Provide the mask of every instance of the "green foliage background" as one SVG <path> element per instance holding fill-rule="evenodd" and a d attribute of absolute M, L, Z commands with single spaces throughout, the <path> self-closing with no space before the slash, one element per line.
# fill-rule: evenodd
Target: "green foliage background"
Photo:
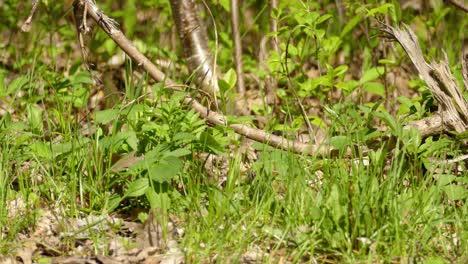
<path fill-rule="evenodd" d="M 126 61 L 119 76 L 106 62 L 121 51 L 102 31 L 97 30 L 90 46 L 95 71 L 106 73 L 103 106 L 90 106 L 96 94 L 90 74 L 83 69 L 70 9 L 61 1 L 43 1 L 30 34 L 18 30 L 29 4 L 24 1 L 6 0 L 0 3 L 0 224 L 2 231 L 0 245 L 4 254 L 21 245 L 16 235 L 29 232 L 43 208 L 58 208 L 69 217 L 91 214 L 121 213 L 143 222 L 147 214 L 132 215 L 132 208 L 157 209 L 163 222 L 176 217 L 185 234 L 179 238 L 190 262 L 210 259 L 240 261 L 242 253 L 257 247 L 268 254 L 266 262 L 283 257 L 292 261 L 378 262 L 411 261 L 463 263 L 467 260 L 467 185 L 466 164 L 441 165 L 433 161 L 466 155 L 466 135 L 438 135 L 423 139 L 417 131 L 401 129 L 407 122 L 429 116 L 437 107 L 425 84 L 414 75 L 409 61 L 399 46 L 384 40 L 378 28 L 381 22 L 410 25 L 416 32 L 428 60 L 438 60 L 446 52 L 453 72 L 462 88 L 460 51 L 466 48 L 467 15 L 441 1 L 421 1 L 421 6 L 403 8 L 398 1 L 342 1 L 342 10 L 337 9 L 334 1 L 282 1 L 272 14 L 279 22 L 279 32 L 270 32 L 267 2 L 242 1 L 242 34 L 246 82 L 253 95 L 248 99 L 262 99 L 266 76 L 277 78 L 279 105 L 254 104 L 251 108 L 256 117 L 231 118 L 290 138 L 304 132 L 304 122 L 297 100 L 303 104 L 313 125 L 325 130 L 331 144 L 340 151 L 338 155 L 322 158 L 304 156 L 277 150 L 259 143 L 252 144 L 258 159 L 249 159 L 249 152 L 242 152 L 242 139 L 224 127 L 209 127 L 191 110 L 178 102 L 191 90 L 175 91 L 152 81 L 133 64 Z M 171 79 L 190 84 L 191 79 L 178 44 L 168 1 L 108 1 L 97 2 L 101 9 L 119 22 L 123 30 L 142 52 L 154 61 L 167 60 L 173 64 L 165 71 Z M 233 46 L 230 34 L 229 1 L 212 1 L 207 2 L 214 17 L 202 11 L 221 72 L 225 74 L 225 102 L 234 99 Z M 278 37 L 279 53 L 267 48 L 265 68 L 258 58 L 261 40 L 265 37 Z M 201 152 L 223 157 L 224 173 L 207 173 L 207 159 L 201 158 Z M 20 198 L 27 202 L 24 214 L 15 221 L 9 219 L 10 203 Z M 403 91 L 387 78 L 391 73 L 407 83 Z M 115 161 L 139 157 L 118 170 Z M 366 153 L 357 146 L 378 144 Z M 347 147 L 354 149 L 351 159 L 344 154 Z M 385 132 L 375 129 L 379 124 L 389 127 Z"/>

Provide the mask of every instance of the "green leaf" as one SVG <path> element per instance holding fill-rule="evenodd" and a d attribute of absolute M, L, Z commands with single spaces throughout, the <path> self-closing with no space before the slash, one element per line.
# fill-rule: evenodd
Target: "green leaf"
<path fill-rule="evenodd" d="M 151 209 L 169 209 L 170 207 L 170 198 L 167 192 L 158 193 L 153 190 L 155 189 L 149 188 L 148 187 L 146 194 L 147 199 L 150 204 Z"/>
<path fill-rule="evenodd" d="M 375 8 L 369 10 L 367 14 L 368 18 L 370 16 L 374 16 L 376 14 L 388 14 L 389 12 L 389 10 L 394 9 L 394 8 L 393 4 L 389 3 L 387 3 Z"/>
<path fill-rule="evenodd" d="M 72 83 L 73 84 L 93 84 L 94 82 L 91 75 L 88 71 L 78 71 L 73 76 L 72 75 L 70 79 Z"/>
<path fill-rule="evenodd" d="M 50 145 L 44 142 L 36 142 L 30 145 L 31 149 L 34 153 L 36 155 L 43 158 L 48 159 L 52 159 L 52 153 L 50 147 Z"/>
<path fill-rule="evenodd" d="M 117 194 L 112 194 L 108 199 L 106 204 L 104 207 L 106 212 L 112 212 L 119 206 L 121 201 L 122 201 L 122 197 L 121 197 Z"/>
<path fill-rule="evenodd" d="M 439 176 L 438 174 L 437 185 L 440 187 L 442 187 L 452 183 L 457 177 L 455 175 L 447 174 L 440 174 Z"/>
<path fill-rule="evenodd" d="M 331 18 L 332 18 L 332 15 L 328 14 L 326 14 L 321 16 L 317 19 L 316 24 L 318 25 Z"/>
<path fill-rule="evenodd" d="M 351 144 L 351 140 L 348 137 L 344 136 L 335 136 L 330 139 L 330 144 L 335 148 L 339 150 L 344 150 L 347 146 Z"/>
<path fill-rule="evenodd" d="M 117 109 L 105 109 L 107 110 L 97 111 L 95 114 L 95 122 L 99 124 L 106 124 L 112 121 L 117 119 L 119 115 L 119 110 Z"/>
<path fill-rule="evenodd" d="M 219 0 L 218 3 L 222 6 L 225 11 L 229 12 L 230 10 L 230 1 L 228 0 Z"/>
<path fill-rule="evenodd" d="M 464 199 L 468 197 L 468 191 L 466 188 L 466 187 L 458 185 L 451 184 L 444 187 L 443 188 L 444 192 L 445 192 L 449 199 L 454 200 L 460 200 Z"/>
<path fill-rule="evenodd" d="M 202 132 L 200 136 L 200 143 L 202 144 L 203 150 L 203 151 L 207 151 L 210 150 L 215 153 L 218 154 L 220 154 L 224 152 L 224 150 L 221 144 L 210 134 L 206 132 Z"/>
<path fill-rule="evenodd" d="M 33 133 L 40 134 L 43 132 L 43 109 L 42 109 L 37 106 L 33 104 L 28 104 L 27 107 L 27 111 L 28 121 L 30 126 Z"/>
<path fill-rule="evenodd" d="M 386 125 L 390 127 L 392 133 L 397 136 L 401 136 L 401 126 L 388 112 L 384 111 L 379 111 L 377 112 L 372 112 L 372 115 L 382 120 L 386 123 Z"/>
<path fill-rule="evenodd" d="M 141 196 L 145 193 L 149 186 L 149 182 L 148 178 L 140 178 L 130 183 L 126 192 L 125 196 L 130 197 L 137 197 Z"/>
<path fill-rule="evenodd" d="M 371 93 L 382 96 L 384 96 L 385 92 L 385 88 L 384 85 L 378 82 L 367 82 L 363 84 L 363 89 L 368 92 Z"/>
<path fill-rule="evenodd" d="M 171 152 L 170 152 L 168 156 L 179 157 L 187 156 L 188 155 L 192 153 L 190 150 L 184 148 L 180 148 L 175 150 Z"/>
<path fill-rule="evenodd" d="M 359 85 L 359 83 L 355 80 L 348 80 L 350 81 L 340 82 L 336 83 L 335 86 L 336 87 L 343 90 L 345 93 L 347 95 L 354 91 Z"/>
<path fill-rule="evenodd" d="M 237 76 L 235 71 L 231 68 L 226 73 L 223 78 L 229 86 L 231 90 L 235 85 L 237 80 Z"/>
<path fill-rule="evenodd" d="M 182 162 L 179 158 L 172 156 L 168 156 L 161 160 L 158 164 L 154 165 L 149 169 L 149 173 L 150 177 L 153 181 L 160 182 L 160 183 L 165 182 L 172 181 L 173 177 L 177 175 L 183 167 L 183 163 Z"/>
<path fill-rule="evenodd" d="M 355 16 L 347 23 L 343 29 L 343 30 L 340 35 L 341 39 L 342 38 L 346 35 L 362 20 L 364 16 L 365 15 L 361 13 L 356 16 Z"/>
<path fill-rule="evenodd" d="M 132 150 L 137 150 L 139 141 L 136 135 L 135 131 L 131 130 L 127 131 L 126 132 L 127 136 L 126 140 L 127 144 L 131 147 Z"/>
<path fill-rule="evenodd" d="M 360 84 L 363 84 L 370 81 L 374 80 L 378 78 L 384 74 L 384 67 L 374 67 L 365 71 L 362 76 L 360 80 Z"/>
<path fill-rule="evenodd" d="M 28 82 L 28 77 L 24 76 L 20 76 L 11 82 L 8 87 L 7 91 L 5 95 L 0 95 L 1 96 L 3 96 L 10 95 L 23 88 Z"/>

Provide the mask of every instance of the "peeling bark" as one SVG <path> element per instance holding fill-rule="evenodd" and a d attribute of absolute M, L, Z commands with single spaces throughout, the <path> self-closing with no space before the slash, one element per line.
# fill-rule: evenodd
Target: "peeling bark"
<path fill-rule="evenodd" d="M 468 104 L 450 71 L 448 64 L 448 60 L 446 57 L 439 63 L 434 62 L 430 63 L 426 62 L 425 60 L 416 35 L 409 26 L 405 25 L 403 30 L 389 26 L 383 27 L 383 32 L 387 33 L 398 41 L 410 58 L 417 70 L 421 79 L 425 81 L 429 89 L 439 104 L 439 113 L 441 120 L 438 125 L 442 125 L 459 133 L 465 132 L 468 128 Z M 463 65 L 468 64 L 464 60 Z M 466 71 L 462 74 L 466 76 Z M 463 67 L 465 71 L 467 67 Z"/>

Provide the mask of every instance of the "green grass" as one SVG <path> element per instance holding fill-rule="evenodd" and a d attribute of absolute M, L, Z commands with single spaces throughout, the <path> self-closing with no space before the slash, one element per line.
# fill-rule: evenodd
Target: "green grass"
<path fill-rule="evenodd" d="M 424 95 L 407 99 L 395 118 L 383 106 L 384 100 L 357 103 L 350 97 L 330 98 L 330 91 L 342 87 L 344 95 L 350 94 L 358 86 L 346 90 L 338 83 L 344 79 L 343 67 L 331 65 L 336 56 L 330 35 L 341 33 L 333 24 L 325 26 L 314 25 L 316 32 L 323 29 L 322 44 L 328 45 L 316 60 L 329 72 L 316 87 L 297 66 L 308 63 L 307 57 L 317 51 L 304 45 L 312 37 L 287 29 L 279 35 L 284 44 L 290 35 L 297 40 L 298 54 L 292 54 L 291 80 L 286 81 L 284 72 L 276 72 L 281 89 L 278 93 L 283 101 L 274 114 L 265 106 L 258 106 L 257 113 L 268 113 L 266 126 L 278 133 L 297 133 L 302 124 L 301 115 L 291 91 L 286 88 L 291 85 L 302 98 L 318 97 L 323 108 L 320 116 L 311 116 L 317 120 L 326 119 L 331 124 L 326 131 L 332 145 L 341 151 L 328 157 L 305 156 L 275 149 L 260 143 L 252 143 L 257 158 L 251 159 L 252 150 L 245 152 L 241 138 L 223 127 L 209 127 L 192 111 L 179 103 L 184 94 L 153 83 L 144 76 L 139 79 L 132 75 L 135 66 L 127 62 L 122 79 L 109 70 L 106 79 L 114 81 L 120 90 L 105 94 L 106 109 L 90 108 L 88 102 L 93 99 L 91 75 L 80 68 L 80 57 L 75 49 L 73 28 L 63 20 L 53 21 L 62 11 L 57 7 L 49 7 L 50 16 L 38 18 L 33 33 L 27 34 L 11 30 L 21 19 L 11 15 L 0 19 L 0 55 L 7 59 L 0 61 L 0 110 L 4 110 L 0 119 L 0 254 L 8 255 L 23 246 L 20 237 L 32 233 L 41 214 L 48 210 L 60 216 L 72 219 L 89 215 L 123 215 L 135 221 L 144 220 L 150 208 L 157 210 L 160 223 L 172 221 L 184 234 L 177 238 L 189 262 L 242 262 L 246 252 L 260 252 L 263 263 L 275 263 L 282 259 L 296 262 L 379 263 L 383 262 L 466 263 L 468 259 L 466 162 L 438 166 L 433 160 L 441 161 L 466 154 L 466 136 L 442 134 L 423 139 L 415 131 L 401 129 L 408 120 L 428 115 L 433 102 L 423 84 L 413 77 L 414 91 Z M 129 16 L 115 11 L 116 15 L 135 27 L 131 29 L 136 39 L 147 44 L 146 51 L 152 58 L 171 58 L 182 64 L 175 47 L 162 46 L 152 47 L 148 40 L 161 44 L 171 25 L 170 18 L 152 28 L 138 27 Z M 362 72 L 374 75 L 374 95 L 381 95 L 377 81 L 382 79 L 371 54 L 379 39 L 360 39 L 358 44 L 353 42 L 351 32 L 342 37 L 341 49 L 349 66 L 355 49 L 362 54 Z M 100 32 L 92 44 L 98 61 L 106 61 L 117 49 Z M 224 73 L 230 68 L 229 46 L 226 25 L 221 24 L 220 63 Z M 115 169 L 115 161 L 134 152 L 145 157 L 122 169 Z M 207 173 L 205 152 L 223 158 L 217 166 L 222 173 Z M 264 72 L 254 72 L 259 68 L 254 55 L 246 53 L 247 71 L 263 78 Z M 447 11 L 431 10 L 434 15 L 446 16 L 450 27 L 458 16 L 452 9 Z M 458 42 L 464 37 L 456 32 L 437 39 L 437 43 Z M 95 242 L 109 244 L 108 232 L 90 235 Z M 170 72 L 171 78 L 184 83 L 184 70 Z M 18 1 L 7 1 L 0 10 L 11 13 Z M 390 54 L 388 59 L 395 64 L 404 64 L 401 54 Z M 162 17 L 171 17 L 166 5 L 158 6 Z M 302 18 L 284 15 L 285 21 L 298 24 Z M 261 26 L 250 29 L 249 34 L 267 33 Z M 442 23 L 429 19 L 424 29 L 436 30 L 433 24 Z M 62 242 L 72 249 L 75 237 L 67 237 Z M 308 14 L 308 9 L 297 4 L 291 8 Z M 374 129 L 378 124 L 390 127 L 385 133 Z M 449 50 L 449 58 L 456 61 L 458 50 Z M 109 250 L 96 247 L 94 253 L 104 254 Z M 362 26 L 368 30 L 370 20 L 363 19 Z M 346 147 L 353 147 L 351 157 L 345 154 Z M 214 14 L 225 15 L 219 5 Z M 54 250 L 67 254 L 65 246 Z M 374 145 L 365 153 L 361 146 Z M 430 50 L 430 56 L 437 56 L 437 50 Z M 408 24 L 414 16 L 403 17 Z M 335 19 L 336 11 L 326 11 Z M 390 64 L 387 70 L 401 66 Z M 116 100 L 115 93 L 124 94 Z"/>

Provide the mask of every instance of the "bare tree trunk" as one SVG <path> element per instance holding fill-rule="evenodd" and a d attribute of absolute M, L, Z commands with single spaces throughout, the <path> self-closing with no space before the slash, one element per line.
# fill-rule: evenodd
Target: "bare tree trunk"
<path fill-rule="evenodd" d="M 197 83 L 201 85 L 202 89 L 207 92 L 215 98 L 219 91 L 216 70 L 213 58 L 208 45 L 208 38 L 206 28 L 203 24 L 199 16 L 199 11 L 194 0 L 170 0 L 173 16 L 179 36 L 181 40 L 185 56 L 188 61 L 189 69 L 193 72 L 198 72 Z"/>
<path fill-rule="evenodd" d="M 273 35 L 270 39 L 270 49 L 277 53 L 279 52 L 278 45 L 278 40 L 276 35 L 278 28 L 277 20 L 273 16 L 273 10 L 278 9 L 278 0 L 270 0 L 269 5 L 269 13 L 270 17 L 269 21 L 270 31 Z M 267 104 L 276 104 L 277 100 L 276 95 L 277 79 L 270 74 L 267 76 L 266 85 L 266 94 Z"/>
<path fill-rule="evenodd" d="M 242 50 L 242 46 L 239 29 L 239 0 L 231 0 L 230 3 L 231 15 L 231 19 L 232 37 L 234 44 L 234 58 L 237 77 L 237 91 L 243 100 L 244 99 L 245 93 L 244 75 L 243 71 Z"/>

